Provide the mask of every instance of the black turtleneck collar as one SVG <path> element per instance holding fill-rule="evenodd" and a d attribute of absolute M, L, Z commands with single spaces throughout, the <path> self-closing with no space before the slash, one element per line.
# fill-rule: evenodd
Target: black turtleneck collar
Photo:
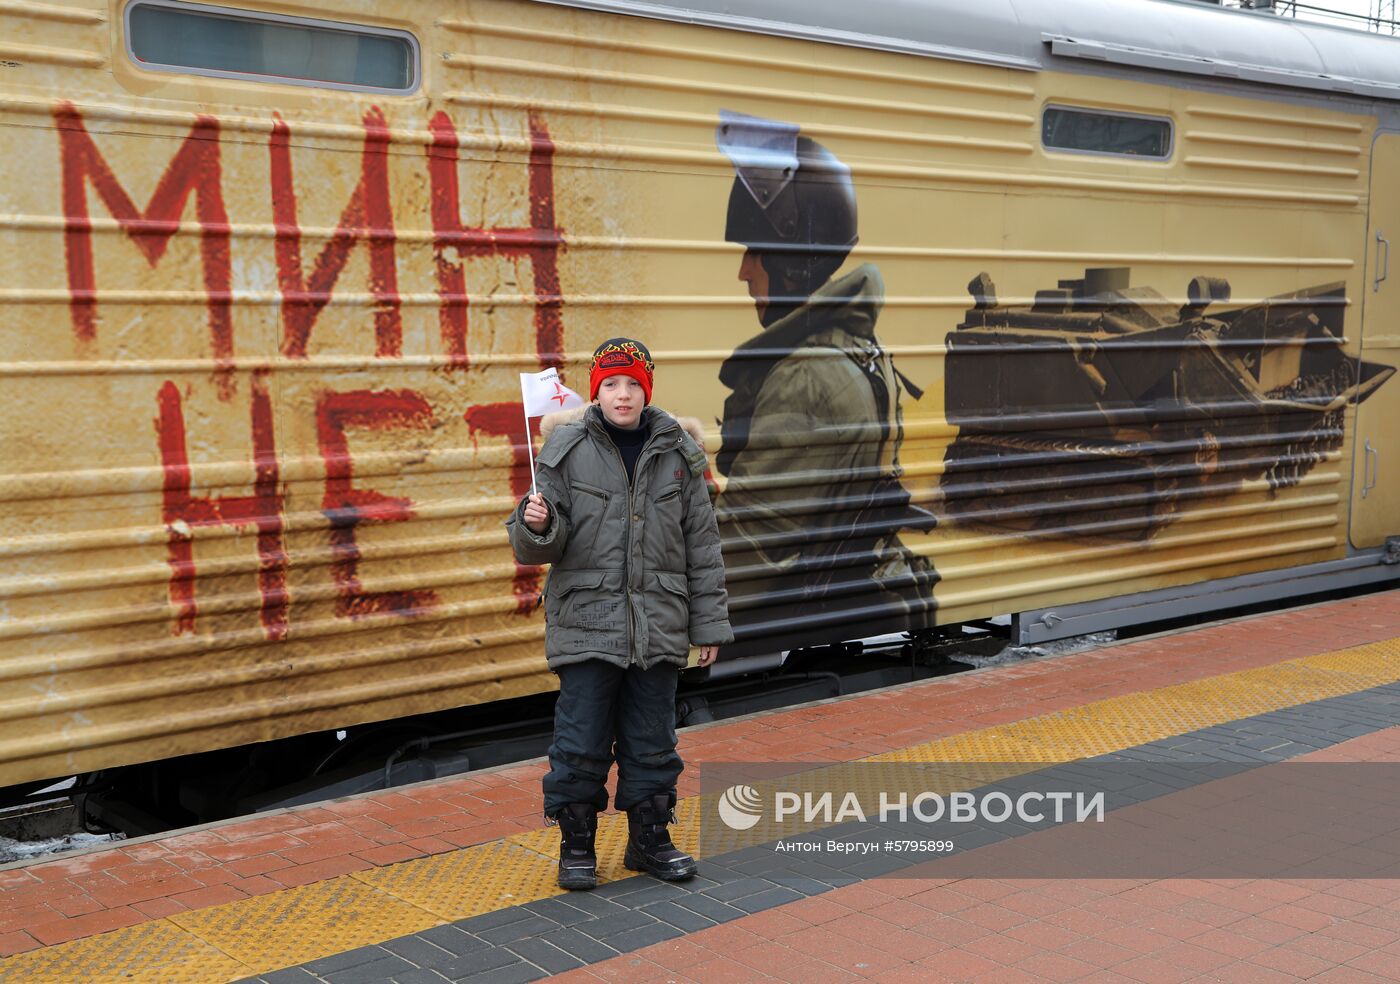
<path fill-rule="evenodd" d="M 630 430 L 617 427 L 612 424 L 600 413 L 605 431 L 611 439 L 621 455 L 627 475 L 629 486 L 633 481 L 635 465 L 649 434 L 649 428 L 644 415 L 636 428 Z"/>

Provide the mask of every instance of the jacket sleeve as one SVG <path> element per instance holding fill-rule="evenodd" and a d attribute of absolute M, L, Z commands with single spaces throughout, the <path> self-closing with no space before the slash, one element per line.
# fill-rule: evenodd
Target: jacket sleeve
<path fill-rule="evenodd" d="M 732 642 L 734 638 L 728 618 L 727 595 L 719 532 L 706 485 L 702 477 L 691 472 L 688 476 L 683 526 L 686 550 L 686 567 L 689 591 L 689 640 L 692 646 L 714 646 Z"/>
<path fill-rule="evenodd" d="M 519 563 L 534 565 L 557 563 L 563 556 L 571 530 L 570 501 L 567 484 L 556 468 L 537 464 L 536 487 L 549 507 L 549 524 L 543 534 L 535 534 L 523 521 L 523 511 L 529 495 L 523 497 L 506 522 L 513 552 Z"/>

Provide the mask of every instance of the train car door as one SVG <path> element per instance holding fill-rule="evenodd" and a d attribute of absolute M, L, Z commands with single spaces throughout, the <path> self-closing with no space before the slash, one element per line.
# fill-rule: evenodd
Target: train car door
<path fill-rule="evenodd" d="M 1374 141 L 1371 165 L 1368 252 L 1362 320 L 1361 345 L 1362 362 L 1400 367 L 1400 133 L 1381 132 Z M 1356 548 L 1379 546 L 1390 536 L 1400 535 L 1400 383 L 1400 376 L 1381 386 L 1357 407 L 1353 465 L 1350 540 Z"/>

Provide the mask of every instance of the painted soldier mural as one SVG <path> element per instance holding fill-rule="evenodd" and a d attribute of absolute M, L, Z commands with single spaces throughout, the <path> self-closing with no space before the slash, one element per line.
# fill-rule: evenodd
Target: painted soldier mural
<path fill-rule="evenodd" d="M 802 135 L 794 124 L 723 112 L 716 140 L 736 171 L 728 203 L 725 238 L 745 248 L 738 274 L 753 299 L 759 330 L 720 366 L 720 380 L 731 392 L 725 400 L 717 469 L 728 480 L 716 506 L 726 546 L 726 565 L 736 643 L 723 654 L 732 656 L 794 647 L 806 639 L 828 638 L 837 624 L 843 637 L 932 627 L 936 574 L 928 560 L 910 551 L 899 539 L 901 529 L 932 529 L 934 517 L 913 506 L 901 482 L 902 397 L 923 394 L 896 369 L 875 332 L 885 293 L 879 268 L 867 263 L 836 276 L 858 238 L 856 197 L 849 169 L 828 148 Z"/>

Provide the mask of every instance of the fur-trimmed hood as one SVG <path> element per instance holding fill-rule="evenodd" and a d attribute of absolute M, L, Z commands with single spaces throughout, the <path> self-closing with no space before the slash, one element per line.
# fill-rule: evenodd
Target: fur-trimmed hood
<path fill-rule="evenodd" d="M 542 441 L 547 440 L 552 432 L 558 427 L 582 419 L 589 407 L 585 406 L 568 410 L 558 411 L 544 415 L 540 423 L 540 433 Z M 662 410 L 670 416 L 690 435 L 702 451 L 705 447 L 703 425 L 697 417 L 677 417 Z"/>

